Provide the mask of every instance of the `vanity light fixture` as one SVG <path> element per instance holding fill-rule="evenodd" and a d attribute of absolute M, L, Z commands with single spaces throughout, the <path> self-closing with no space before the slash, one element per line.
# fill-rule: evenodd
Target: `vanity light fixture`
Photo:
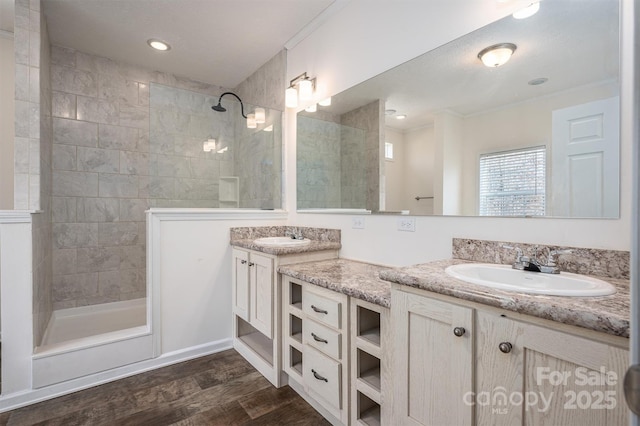
<path fill-rule="evenodd" d="M 506 63 L 511 57 L 517 48 L 516 44 L 510 43 L 499 43 L 483 49 L 478 53 L 478 57 L 486 67 L 498 67 Z"/>
<path fill-rule="evenodd" d="M 401 120 L 405 119 L 408 117 L 404 114 L 399 114 L 401 115 L 397 115 L 396 118 L 396 119 Z"/>
<path fill-rule="evenodd" d="M 235 97 L 240 103 L 241 109 L 241 114 L 247 121 L 247 128 L 256 128 L 258 123 L 262 124 L 265 122 L 266 114 L 264 108 L 256 108 L 254 112 L 245 116 L 244 110 L 244 106 L 242 101 L 239 96 L 234 93 L 230 92 L 226 92 L 219 96 L 218 104 L 211 107 L 214 111 L 220 112 L 224 112 L 228 110 L 221 105 L 222 98 L 226 95 L 231 95 Z M 261 121 L 257 121 L 259 117 Z"/>
<path fill-rule="evenodd" d="M 303 101 L 307 101 L 312 100 L 315 89 L 316 78 L 312 79 L 308 77 L 306 71 L 290 81 L 290 86 L 286 89 L 285 96 L 285 105 L 289 108 L 296 108 L 298 105 L 298 100 Z"/>
<path fill-rule="evenodd" d="M 525 19 L 532 16 L 538 12 L 540 8 L 540 2 L 536 2 L 532 3 L 528 6 L 524 8 L 513 13 L 512 16 L 516 19 Z"/>
<path fill-rule="evenodd" d="M 319 105 L 324 107 L 331 106 L 331 97 L 326 98 L 318 102 L 318 106 Z"/>
<path fill-rule="evenodd" d="M 171 46 L 167 43 L 161 40 L 152 38 L 152 39 L 147 40 L 147 44 L 152 48 L 159 51 L 167 51 L 171 49 Z"/>
<path fill-rule="evenodd" d="M 272 132 L 273 130 L 273 125 L 270 125 L 268 126 L 263 129 L 263 131 L 268 132 Z"/>

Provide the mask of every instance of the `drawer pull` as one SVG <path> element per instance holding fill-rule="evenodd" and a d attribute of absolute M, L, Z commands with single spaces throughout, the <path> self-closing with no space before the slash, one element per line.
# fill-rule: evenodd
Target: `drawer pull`
<path fill-rule="evenodd" d="M 316 379 L 321 381 L 328 382 L 328 379 L 324 377 L 323 377 L 317 373 L 313 368 L 312 370 L 311 370 L 313 374 Z"/>
<path fill-rule="evenodd" d="M 315 312 L 324 314 L 328 314 L 328 311 L 319 308 L 313 305 L 311 305 L 311 307 Z"/>
<path fill-rule="evenodd" d="M 320 342 L 327 344 L 328 342 L 329 341 L 318 336 L 314 333 L 312 331 L 311 335 L 315 341 Z"/>

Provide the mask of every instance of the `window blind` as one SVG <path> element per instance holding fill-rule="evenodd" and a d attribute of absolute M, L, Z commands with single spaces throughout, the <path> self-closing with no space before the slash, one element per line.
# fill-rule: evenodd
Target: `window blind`
<path fill-rule="evenodd" d="M 546 163 L 546 150 L 544 146 L 525 149 L 492 153 L 481 155 L 479 167 L 479 215 L 484 216 L 541 216 L 545 215 Z"/>

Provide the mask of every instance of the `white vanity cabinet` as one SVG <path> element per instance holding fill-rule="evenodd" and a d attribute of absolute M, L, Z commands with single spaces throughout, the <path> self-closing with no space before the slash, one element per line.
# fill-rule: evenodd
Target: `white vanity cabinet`
<path fill-rule="evenodd" d="M 629 358 L 628 350 L 613 343 L 595 340 L 596 336 L 584 337 L 508 318 L 498 312 L 477 311 L 476 351 L 478 362 L 476 366 L 476 416 L 478 425 L 535 425 L 548 424 L 613 426 L 628 424 L 627 411 L 622 385 Z M 486 403 L 485 396 L 490 396 L 491 403 Z M 524 402 L 518 406 L 521 396 Z"/>
<path fill-rule="evenodd" d="M 524 315 L 416 289 L 393 286 L 391 325 L 394 331 L 393 358 L 393 421 L 405 425 L 516 425 L 531 426 L 544 424 L 610 426 L 627 424 L 627 409 L 622 388 L 622 380 L 628 364 L 628 339 Z"/>
<path fill-rule="evenodd" d="M 284 275 L 283 280 L 283 293 L 284 363 L 283 368 L 289 377 L 289 385 L 302 395 L 320 412 L 334 423 L 348 424 L 349 406 L 349 299 L 346 295 L 328 290 Z"/>
<path fill-rule="evenodd" d="M 278 256 L 241 248 L 232 247 L 232 299 L 234 348 L 277 388 L 287 383 L 282 378 L 281 330 L 280 275 L 276 272 L 279 265 L 334 258 L 338 256 L 336 250 L 287 254 Z"/>
<path fill-rule="evenodd" d="M 473 390 L 473 342 L 474 338 L 473 309 L 416 294 L 396 290 L 392 290 L 391 305 L 391 326 L 394 331 L 393 346 L 393 421 L 403 425 L 456 425 L 460 426 L 473 424 L 473 406 L 464 403 L 463 395 Z"/>

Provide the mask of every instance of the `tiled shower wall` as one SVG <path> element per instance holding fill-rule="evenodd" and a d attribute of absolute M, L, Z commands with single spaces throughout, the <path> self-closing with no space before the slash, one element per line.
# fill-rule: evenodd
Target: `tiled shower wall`
<path fill-rule="evenodd" d="M 33 346 L 39 345 L 52 311 L 51 293 L 52 277 L 51 234 L 51 157 L 52 137 L 51 114 L 50 59 L 50 47 L 46 23 L 40 7 L 40 0 L 20 0 L 15 2 L 15 22 L 14 35 L 15 57 L 15 106 L 14 179 L 14 208 L 36 210 L 32 216 L 33 278 Z"/>
<path fill-rule="evenodd" d="M 183 155 L 160 159 L 161 155 L 167 155 L 167 145 L 150 141 L 150 84 L 154 83 L 216 97 L 228 89 L 129 65 L 55 45 L 52 50 L 53 122 L 53 244 L 54 266 L 53 302 L 56 309 L 145 297 L 145 209 L 154 206 L 173 206 L 170 195 L 164 192 L 170 185 L 174 195 L 179 181 L 190 184 L 180 174 L 187 173 L 195 163 L 188 159 L 189 165 L 184 162 Z M 255 96 L 260 105 L 268 106 L 284 95 L 284 68 L 278 64 L 284 64 L 284 53 L 281 53 L 252 76 L 246 90 L 258 90 Z M 166 173 L 157 174 L 162 164 Z M 281 70 L 282 76 L 270 75 Z"/>

